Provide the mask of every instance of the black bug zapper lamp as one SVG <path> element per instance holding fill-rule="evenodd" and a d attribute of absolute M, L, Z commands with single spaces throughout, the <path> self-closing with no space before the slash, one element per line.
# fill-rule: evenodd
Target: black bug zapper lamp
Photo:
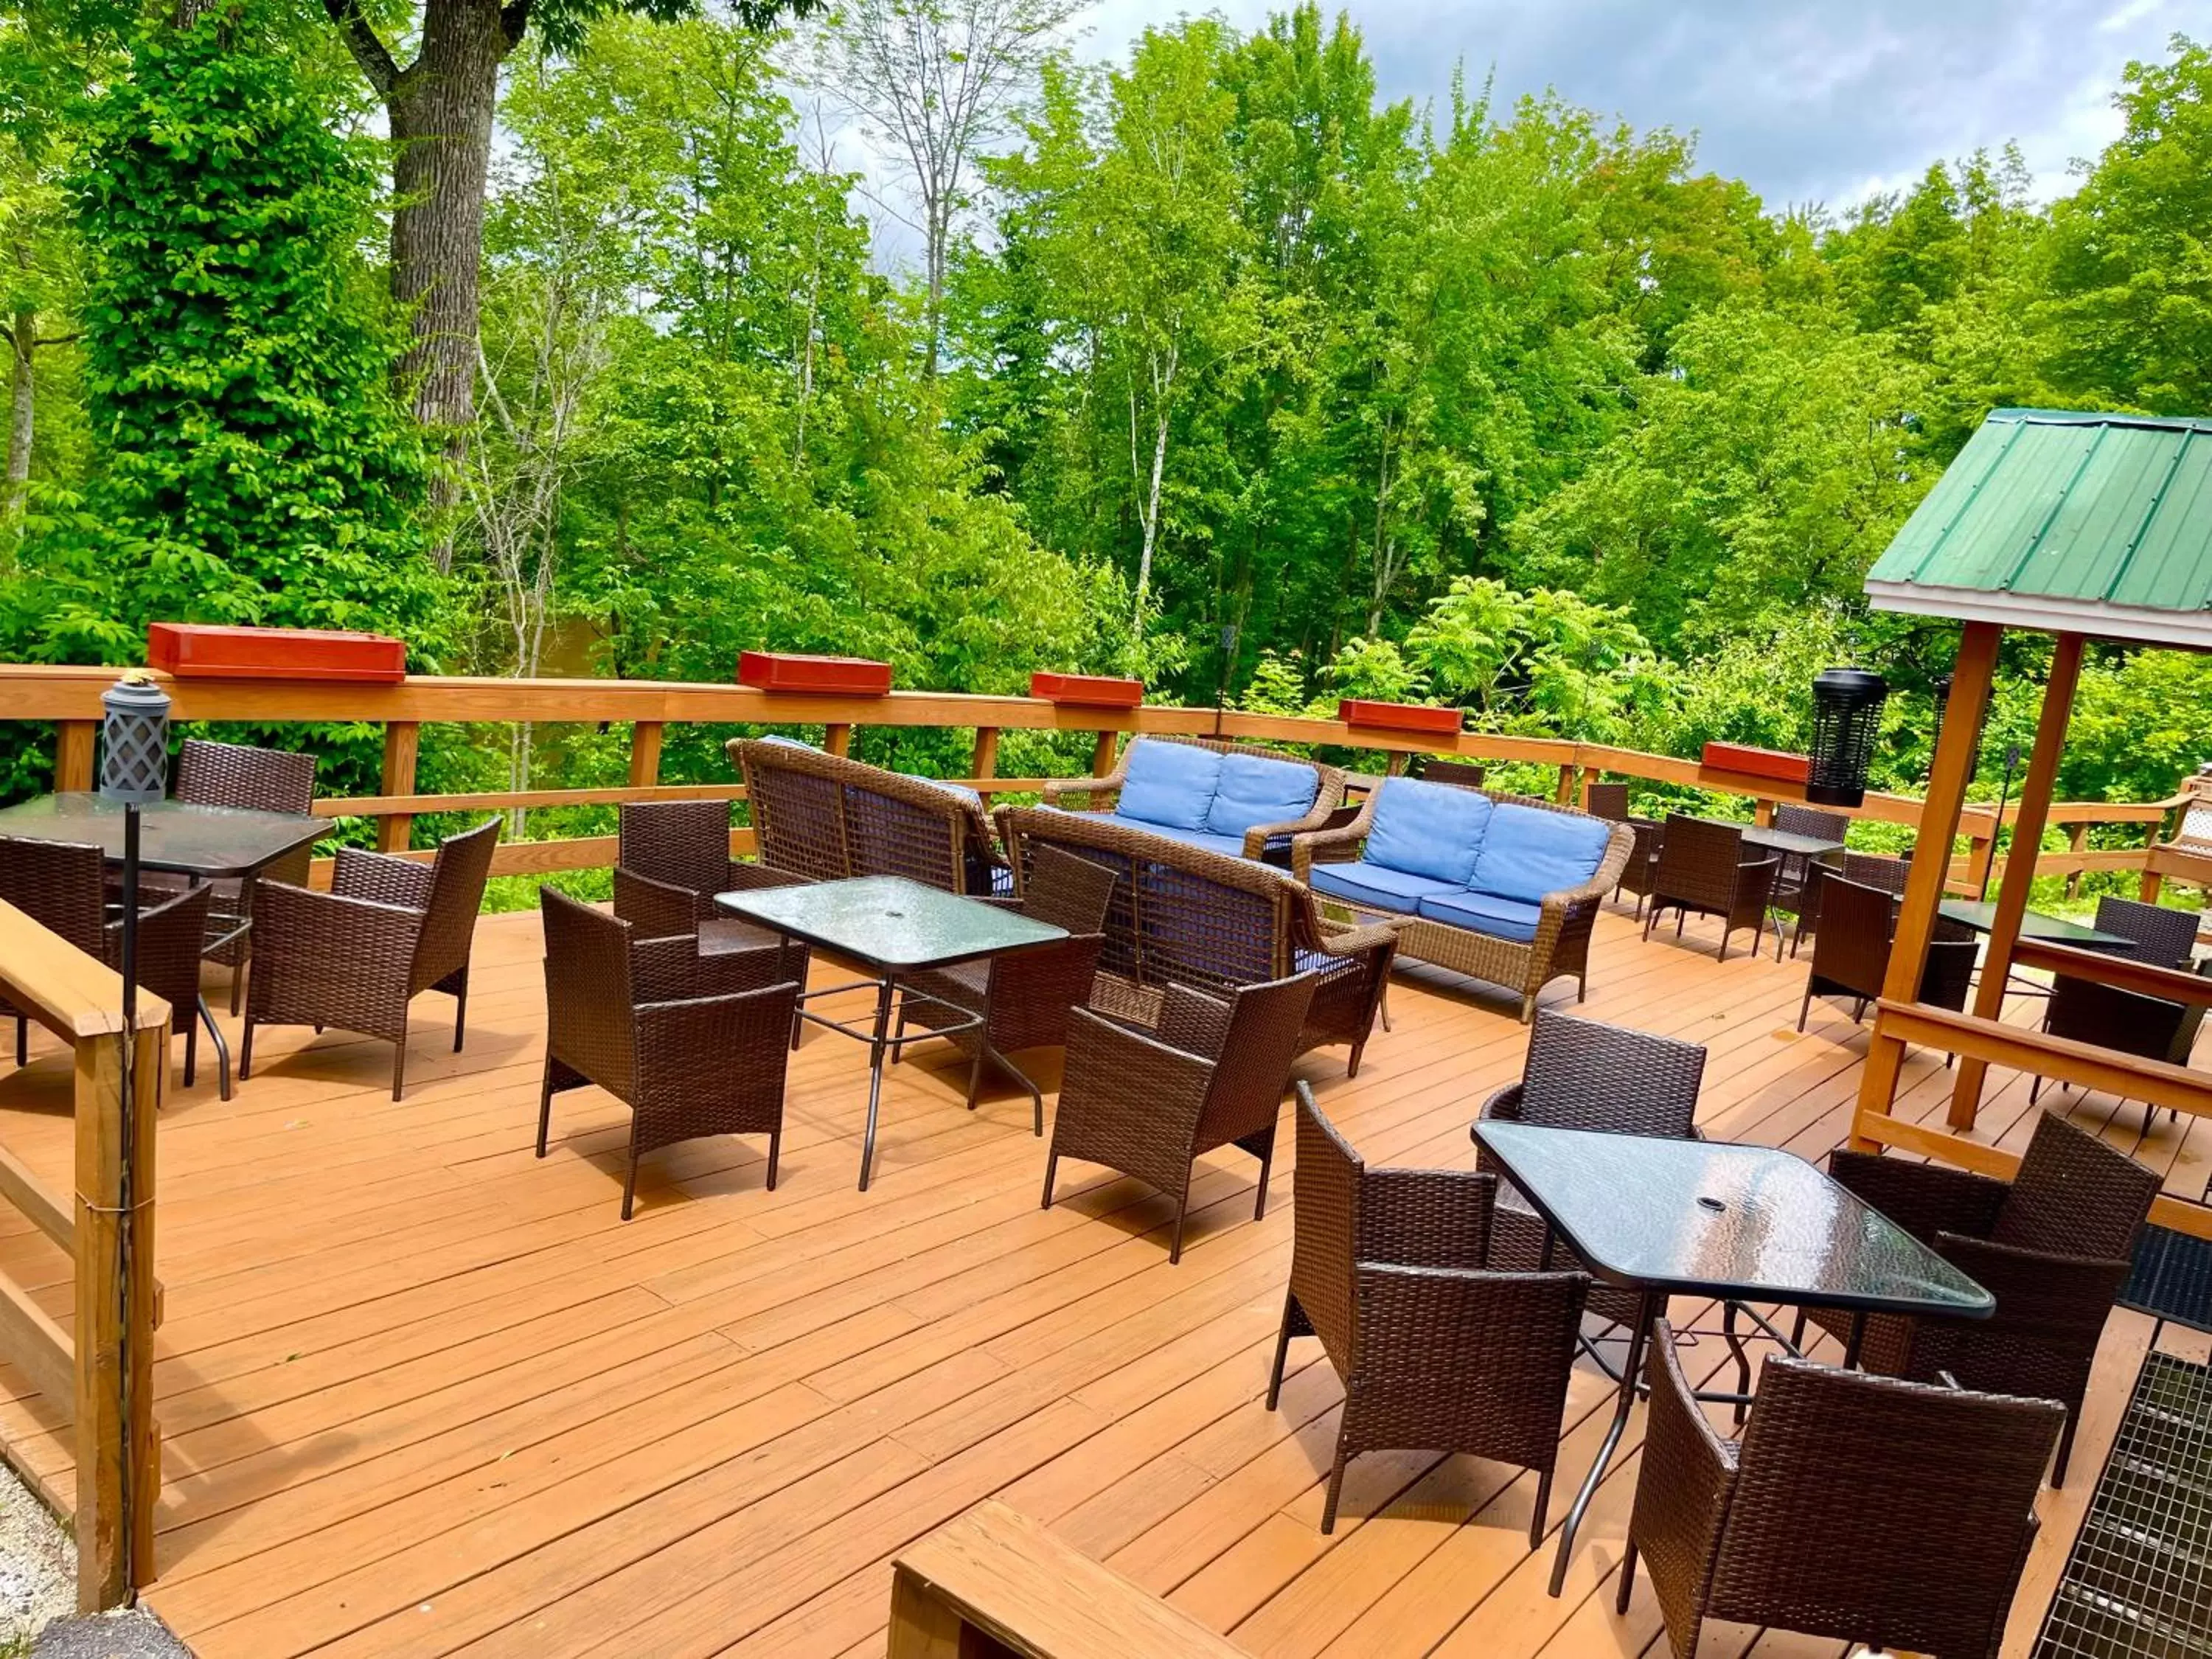
<path fill-rule="evenodd" d="M 1813 684 L 1814 720 L 1806 801 L 1817 805 L 1856 807 L 1863 804 L 1870 760 L 1887 693 L 1887 683 L 1877 674 L 1855 668 L 1835 668 L 1819 673 Z"/>

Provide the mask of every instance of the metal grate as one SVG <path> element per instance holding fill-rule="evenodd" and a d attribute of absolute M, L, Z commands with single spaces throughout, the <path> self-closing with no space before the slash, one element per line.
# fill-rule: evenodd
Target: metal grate
<path fill-rule="evenodd" d="M 2212 1659 L 2212 1367 L 2153 1351 L 2144 1364 L 2035 1649 L 2035 1659 Z"/>

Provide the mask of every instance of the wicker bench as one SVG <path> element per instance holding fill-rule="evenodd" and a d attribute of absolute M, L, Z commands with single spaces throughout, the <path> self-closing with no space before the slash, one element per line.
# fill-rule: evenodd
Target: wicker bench
<path fill-rule="evenodd" d="M 1258 860 L 1273 848 L 1279 859 L 1294 835 L 1322 829 L 1343 801 L 1346 775 L 1337 768 L 1284 756 L 1261 747 L 1214 738 L 1146 736 L 1135 739 L 1122 754 L 1114 771 L 1104 777 L 1053 781 L 1043 789 L 1044 804 L 1063 809 L 1075 797 L 1127 827 L 1231 856 Z"/>
<path fill-rule="evenodd" d="M 1339 1043 L 1350 1044 L 1347 1072 L 1354 1076 L 1377 1013 L 1397 936 L 1390 927 L 1325 930 L 1307 887 L 1276 868 L 1146 833 L 1106 816 L 1009 806 L 998 811 L 1001 839 L 1020 881 L 1038 847 L 1052 847 L 1111 869 L 1118 875 L 1091 1002 L 1101 1012 L 1150 1028 L 1157 1020 L 1166 986 L 1180 983 L 1202 990 L 1226 990 L 1312 970 L 1318 978 L 1297 1052 Z"/>
<path fill-rule="evenodd" d="M 757 849 L 757 865 L 734 866 L 732 873 L 754 885 L 895 874 L 946 891 L 987 896 L 1007 888 L 980 797 L 961 787 L 893 773 L 785 740 L 738 738 L 726 746 L 745 785 Z"/>

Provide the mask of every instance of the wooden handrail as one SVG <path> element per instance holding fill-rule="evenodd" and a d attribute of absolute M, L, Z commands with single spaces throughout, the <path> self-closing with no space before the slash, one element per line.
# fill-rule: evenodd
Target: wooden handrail
<path fill-rule="evenodd" d="M 2116 955 L 2063 945 L 2048 941 L 2023 938 L 2016 943 L 2012 957 L 2013 966 L 2039 969 L 2190 1006 L 2212 1006 L 2212 979 Z"/>
<path fill-rule="evenodd" d="M 72 1043 L 91 1036 L 114 1035 L 122 1031 L 122 979 L 112 969 L 81 951 L 14 907 L 0 902 L 0 995 L 62 1040 Z M 158 997 L 143 994 L 137 1002 L 137 1024 L 142 1030 L 165 1025 L 172 1016 L 167 1004 Z"/>

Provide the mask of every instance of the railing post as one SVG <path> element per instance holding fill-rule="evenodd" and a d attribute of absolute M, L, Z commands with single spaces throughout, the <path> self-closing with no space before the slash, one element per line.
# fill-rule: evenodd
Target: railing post
<path fill-rule="evenodd" d="M 416 722 L 396 721 L 386 724 L 380 790 L 386 796 L 408 795 L 415 793 L 420 727 Z M 410 837 L 412 813 L 386 813 L 379 818 L 377 849 L 389 853 L 406 851 Z"/>
<path fill-rule="evenodd" d="M 1094 776 L 1104 777 L 1114 770 L 1118 746 L 1118 733 L 1110 730 L 1098 732 L 1094 749 L 1091 770 Z"/>
<path fill-rule="evenodd" d="M 167 1068 L 167 1020 L 125 1036 L 100 1033 L 80 1037 L 76 1045 L 75 1084 L 76 1188 L 75 1218 L 76 1507 L 79 1608 L 87 1613 L 121 1605 L 153 1575 L 153 1514 L 160 1487 L 158 1449 L 153 1418 L 152 1340 L 155 1313 L 155 1126 Z M 131 1044 L 130 1112 L 125 1113 L 123 1047 Z"/>
<path fill-rule="evenodd" d="M 1774 822 L 1777 810 L 1777 803 L 1771 799 L 1761 798 L 1754 799 L 1754 823 L 1760 827 L 1771 827 Z"/>
<path fill-rule="evenodd" d="M 1576 791 L 1577 769 L 1571 763 L 1561 764 L 1558 769 L 1558 780 L 1555 793 L 1555 803 L 1566 805 L 1574 800 Z"/>
<path fill-rule="evenodd" d="M 95 740 L 100 724 L 90 720 L 64 720 L 58 723 L 55 762 L 55 787 L 58 792 L 85 792 L 94 788 Z"/>
<path fill-rule="evenodd" d="M 998 727 L 979 727 L 976 731 L 971 762 L 970 777 L 978 781 L 988 780 L 995 776 L 1000 732 Z"/>
<path fill-rule="evenodd" d="M 2067 833 L 2069 853 L 2078 854 L 2084 852 L 2089 824 L 2085 821 L 2068 823 Z M 2083 872 L 2077 868 L 2069 872 L 2065 883 L 2065 895 L 2069 899 L 2076 898 L 2079 894 Z"/>
<path fill-rule="evenodd" d="M 827 753 L 842 757 L 848 754 L 853 727 L 848 723 L 834 723 L 826 726 L 823 747 Z"/>
<path fill-rule="evenodd" d="M 653 786 L 659 781 L 664 731 L 662 722 L 641 720 L 634 723 L 629 763 L 629 781 L 631 786 L 641 787 Z"/>

